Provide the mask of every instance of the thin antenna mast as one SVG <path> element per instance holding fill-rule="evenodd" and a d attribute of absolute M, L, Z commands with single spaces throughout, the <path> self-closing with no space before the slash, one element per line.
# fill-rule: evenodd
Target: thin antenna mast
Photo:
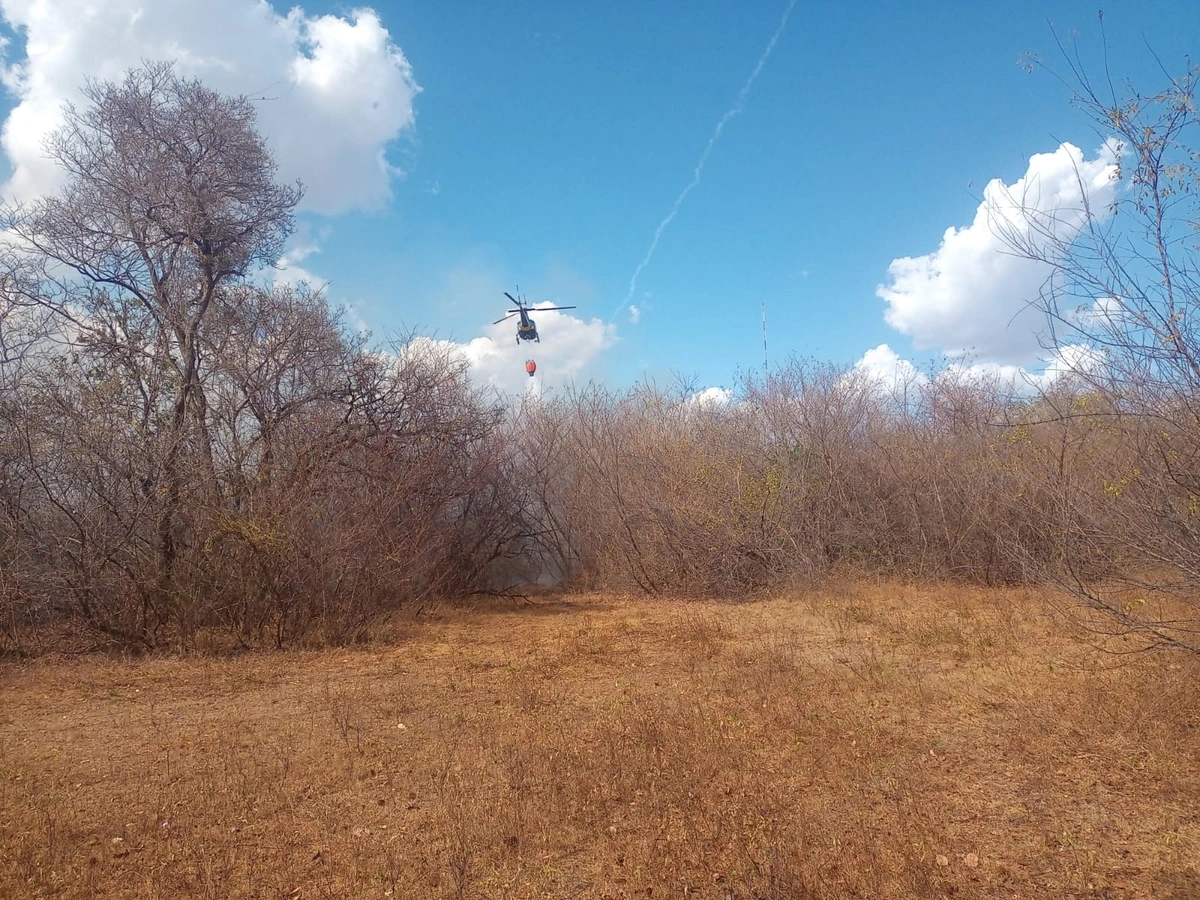
<path fill-rule="evenodd" d="M 768 360 L 767 333 L 766 311 L 765 298 L 761 300 L 762 318 L 763 345 L 764 355 L 764 363 L 763 378 L 767 378 L 769 365 Z"/>

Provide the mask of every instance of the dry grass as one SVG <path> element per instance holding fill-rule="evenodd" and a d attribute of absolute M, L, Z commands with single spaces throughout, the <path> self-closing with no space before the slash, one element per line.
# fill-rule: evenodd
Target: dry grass
<path fill-rule="evenodd" d="M 348 652 L 290 652 L 223 659 L 43 660 L 0 669 L 0 895 L 7 897 L 521 898 L 1124 897 L 1200 897 L 1200 665 L 1178 656 L 1107 655 L 1046 614 L 1044 602 L 1028 592 L 852 583 L 821 591 L 745 604 L 670 603 L 591 596 L 516 608 L 444 613 L 391 646 Z"/>

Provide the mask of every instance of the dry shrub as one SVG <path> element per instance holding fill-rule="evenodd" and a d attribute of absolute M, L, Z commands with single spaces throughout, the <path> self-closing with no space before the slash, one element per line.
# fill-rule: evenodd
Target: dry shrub
<path fill-rule="evenodd" d="M 557 566 L 609 589 L 635 588 L 657 594 L 740 596 L 844 568 L 922 578 L 951 578 L 988 583 L 1018 583 L 1063 558 L 1066 532 L 1060 513 L 1063 473 L 1074 461 L 1049 460 L 1040 447 L 1054 436 L 1037 433 L 1039 448 L 1031 453 L 1033 427 L 1021 424 L 1026 402 L 1000 381 L 948 376 L 914 383 L 902 394 L 890 392 L 860 372 L 794 361 L 760 383 L 748 379 L 736 404 L 718 404 L 642 387 L 622 396 L 594 388 L 539 407 L 529 457 L 550 459 L 537 503 L 557 551 Z"/>
<path fill-rule="evenodd" d="M 569 396 L 541 414 L 565 421 L 558 431 L 558 469 L 552 485 L 558 490 L 546 500 L 558 521 L 570 523 L 564 537 L 577 564 L 592 583 L 614 588 L 636 587 L 647 592 L 704 595 L 734 595 L 763 588 L 796 563 L 799 554 L 781 525 L 782 502 L 780 474 L 770 460 L 759 455 L 751 421 L 738 411 L 645 389 L 619 396 L 595 388 Z"/>
<path fill-rule="evenodd" d="M 184 451 L 167 441 L 146 440 L 139 425 L 126 419 L 133 397 L 117 395 L 111 373 L 88 374 L 61 361 L 30 387 L 38 403 L 18 419 L 24 489 L 15 499 L 5 548 L 28 565 L 5 568 L 12 587 L 40 609 L 78 621 L 92 632 L 127 644 L 192 643 L 195 634 L 221 632 L 217 642 L 282 646 L 319 627 L 326 639 L 351 640 L 387 611 L 489 587 L 497 561 L 520 552 L 525 528 L 500 410 L 469 385 L 462 362 L 435 347 L 411 343 L 386 354 L 367 354 L 318 296 L 282 288 L 269 296 L 249 291 L 230 298 L 220 317 L 223 345 L 211 349 L 206 422 Z M 172 490 L 163 482 L 169 454 Z"/>
<path fill-rule="evenodd" d="M 506 442 L 500 431 L 500 409 L 488 405 L 467 382 L 463 365 L 448 353 L 418 343 L 404 346 L 394 355 L 353 361 L 351 395 L 276 433 L 271 468 L 256 470 L 240 510 L 223 513 L 212 525 L 202 550 L 208 557 L 196 572 L 209 580 L 209 592 L 220 599 L 214 611 L 217 620 L 248 643 L 258 643 L 266 633 L 277 646 L 301 636 L 318 623 L 325 638 L 343 641 L 365 633 L 377 617 L 405 606 L 418 606 L 441 598 L 462 596 L 488 586 L 492 566 L 521 546 L 520 508 L 514 505 Z"/>

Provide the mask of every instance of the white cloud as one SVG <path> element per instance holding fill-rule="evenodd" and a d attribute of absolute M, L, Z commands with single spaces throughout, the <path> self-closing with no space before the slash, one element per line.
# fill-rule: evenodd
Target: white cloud
<path fill-rule="evenodd" d="M 998 389 L 1009 393 L 1027 394 L 1050 384 L 1047 380 L 1044 385 L 1040 376 L 1016 365 L 991 362 L 973 362 L 971 363 L 952 363 L 937 374 L 937 380 L 944 383 L 973 384 L 980 386 L 994 386 Z"/>
<path fill-rule="evenodd" d="M 990 361 L 952 362 L 935 375 L 935 379 L 994 386 L 1019 395 L 1051 388 L 1065 378 L 1093 373 L 1102 361 L 1103 355 L 1094 348 L 1081 344 L 1070 344 L 1062 347 L 1039 366 L 1021 366 Z M 912 391 L 930 384 L 930 378 L 909 361 L 902 358 L 885 343 L 865 353 L 852 369 L 886 393 L 898 399 Z"/>
<path fill-rule="evenodd" d="M 1079 344 L 1071 344 L 1061 348 L 1038 367 L 1026 367 L 992 362 L 956 363 L 950 365 L 937 377 L 958 380 L 995 384 L 1018 393 L 1028 393 L 1051 388 L 1065 378 L 1074 375 L 1084 375 L 1095 370 L 1103 356 L 1093 348 Z"/>
<path fill-rule="evenodd" d="M 640 308 L 637 305 L 631 304 L 628 308 L 628 313 L 630 322 L 635 325 L 639 323 L 641 318 L 642 312 Z"/>
<path fill-rule="evenodd" d="M 692 394 L 686 400 L 687 406 L 702 407 L 721 407 L 728 406 L 734 400 L 734 394 L 732 390 L 720 386 L 710 387 Z"/>
<path fill-rule="evenodd" d="M 928 381 L 927 377 L 909 361 L 901 358 L 892 350 L 888 344 L 884 343 L 871 350 L 867 351 L 855 365 L 854 370 L 890 393 L 900 392 L 912 386 L 922 384 Z"/>
<path fill-rule="evenodd" d="M 1104 352 L 1094 347 L 1082 344 L 1071 344 L 1060 347 L 1046 365 L 1042 372 L 1034 376 L 1041 387 L 1048 387 L 1064 378 L 1075 376 L 1085 376 L 1097 372 L 1104 361 Z"/>
<path fill-rule="evenodd" d="M 1019 367 L 1041 357 L 1046 318 L 1037 306 L 1038 294 L 1052 271 L 1049 264 L 1016 256 L 997 232 L 1004 232 L 1044 250 L 1054 242 L 1069 242 L 1079 231 L 1090 212 L 1103 218 L 1117 188 L 1117 148 L 1108 143 L 1089 161 L 1079 149 L 1065 142 L 1054 152 L 1032 156 L 1026 174 L 1011 186 L 996 178 L 988 184 L 971 225 L 947 230 L 938 249 L 924 256 L 894 259 L 889 268 L 890 283 L 879 287 L 876 294 L 887 302 L 886 322 L 912 338 L 918 348 L 936 348 L 951 356 L 971 355 L 982 362 Z"/>
<path fill-rule="evenodd" d="M 26 55 L 16 60 L 7 46 L 0 80 L 18 102 L 4 122 L 0 140 L 14 171 L 2 191 L 8 200 L 26 200 L 54 189 L 61 181 L 55 165 L 42 157 L 42 141 L 60 122 L 63 101 L 79 101 L 84 78 L 119 79 L 126 70 L 148 59 L 174 60 L 181 75 L 196 77 L 215 90 L 257 98 L 260 128 L 278 158 L 281 180 L 302 180 L 308 189 L 302 208 L 326 214 L 380 206 L 390 198 L 390 185 L 397 172 L 386 156 L 389 145 L 414 125 L 413 101 L 419 90 L 406 59 L 373 9 L 358 8 L 345 15 L 309 15 L 297 6 L 282 17 L 264 0 L 157 0 L 151 4 L 136 0 L 0 0 L 0 15 L 25 37 Z"/>
<path fill-rule="evenodd" d="M 1089 306 L 1081 306 L 1069 317 L 1082 333 L 1089 334 L 1113 335 L 1119 333 L 1123 323 L 1130 321 L 1130 313 L 1121 297 L 1099 297 Z"/>
<path fill-rule="evenodd" d="M 464 354 L 471 367 L 471 376 L 477 383 L 489 385 L 507 393 L 519 393 L 529 390 L 530 379 L 525 370 L 526 360 L 533 359 L 537 364 L 537 388 L 548 384 L 563 385 L 581 376 L 616 339 L 616 327 L 597 318 L 586 321 L 559 311 L 542 311 L 535 314 L 535 320 L 542 339 L 540 343 L 523 342 L 517 346 L 513 320 L 487 326 L 484 335 L 464 343 L 440 342 Z"/>
<path fill-rule="evenodd" d="M 320 252 L 320 246 L 313 238 L 305 236 L 293 236 L 285 253 L 276 263 L 273 275 L 274 283 L 294 285 L 304 282 L 316 289 L 323 289 L 328 286 L 328 282 L 300 264 L 310 256 Z"/>

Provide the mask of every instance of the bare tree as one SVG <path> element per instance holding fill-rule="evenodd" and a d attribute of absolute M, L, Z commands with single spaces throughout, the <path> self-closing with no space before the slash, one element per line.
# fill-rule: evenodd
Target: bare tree
<path fill-rule="evenodd" d="M 1052 213 L 1040 212 L 1012 197 L 1011 209 L 994 216 L 995 227 L 1015 253 L 1047 263 L 1051 272 L 1042 295 L 1056 350 L 1073 354 L 1080 402 L 1059 411 L 1070 417 L 1104 417 L 1090 435 L 1096 446 L 1089 475 L 1097 502 L 1067 533 L 1072 542 L 1065 564 L 1070 587 L 1122 631 L 1135 632 L 1153 644 L 1200 651 L 1200 445 L 1200 245 L 1200 129 L 1195 94 L 1200 68 L 1192 67 L 1151 95 L 1112 80 L 1105 60 L 1102 78 L 1093 78 L 1076 48 L 1060 45 L 1074 104 L 1090 118 L 1116 155 L 1119 183 L 1115 201 L 1106 208 L 1086 207 L 1081 229 L 1061 229 Z M 1118 564 L 1102 580 L 1090 576 L 1098 556 Z M 1080 498 L 1077 492 L 1062 497 L 1064 511 L 1078 513 Z"/>
<path fill-rule="evenodd" d="M 21 587 L 31 556 L 23 508 L 34 485 L 22 450 L 21 427 L 32 400 L 31 386 L 39 367 L 45 364 L 52 349 L 48 340 L 53 328 L 46 311 L 23 301 L 19 287 L 26 277 L 27 261 L 11 256 L 2 263 L 7 271 L 0 278 L 0 648 L 18 645 L 25 620 L 36 615 L 36 605 Z"/>
<path fill-rule="evenodd" d="M 301 190 L 275 183 L 276 165 L 255 126 L 255 111 L 247 99 L 225 97 L 176 74 L 170 64 L 152 63 L 130 72 L 121 83 L 91 82 L 85 87 L 86 107 L 65 107 L 65 123 L 47 142 L 47 153 L 66 171 L 66 184 L 56 196 L 3 210 L 0 220 L 39 266 L 37 278 L 18 287 L 25 299 L 48 309 L 65 322 L 76 340 L 91 403 L 109 404 L 134 441 L 147 449 L 136 476 L 143 497 L 153 498 L 157 583 L 143 595 L 137 623 L 104 623 L 109 630 L 135 631 L 146 641 L 172 612 L 174 571 L 182 545 L 191 538 L 184 511 L 187 492 L 215 490 L 214 455 L 205 382 L 205 325 L 229 287 L 279 258 Z M 83 514 L 67 493 L 51 491 L 50 503 L 78 520 Z M 96 417 L 96 408 L 79 408 L 81 419 Z"/>

